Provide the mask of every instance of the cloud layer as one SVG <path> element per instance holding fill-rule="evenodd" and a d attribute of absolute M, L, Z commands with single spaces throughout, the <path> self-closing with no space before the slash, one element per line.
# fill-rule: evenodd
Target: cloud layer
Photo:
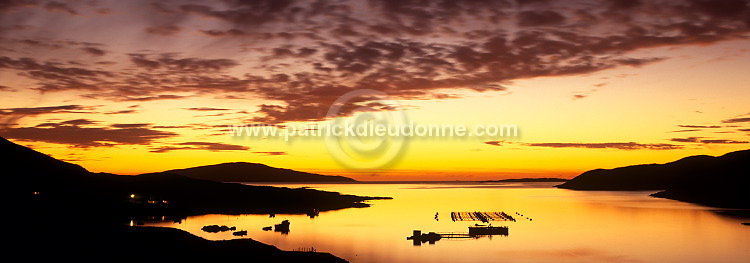
<path fill-rule="evenodd" d="M 92 147 L 106 147 L 118 145 L 146 145 L 158 140 L 177 136 L 176 133 L 157 130 L 149 128 L 150 124 L 114 124 L 106 126 L 98 125 L 96 121 L 85 119 L 75 119 L 61 122 L 49 122 L 40 124 L 33 127 L 25 127 L 8 129 L 1 134 L 4 137 L 24 141 L 33 141 L 60 144 L 65 144 L 75 147 L 85 148 Z"/>
<path fill-rule="evenodd" d="M 608 1 L 492 1 L 411 1 L 389 0 L 355 1 L 315 1 L 269 0 L 247 1 L 102 1 L 87 3 L 25 0 L 3 2 L 0 6 L 0 42 L 7 50 L 0 59 L 0 70 L 18 74 L 33 82 L 33 89 L 45 92 L 81 91 L 83 97 L 117 101 L 147 101 L 210 95 L 247 96 L 268 101 L 251 114 L 255 121 L 274 123 L 323 119 L 331 103 L 339 96 L 355 89 L 375 89 L 403 99 L 426 98 L 449 98 L 446 89 L 466 89 L 480 91 L 506 90 L 507 83 L 525 78 L 582 74 L 623 66 L 637 67 L 667 59 L 663 57 L 638 57 L 630 53 L 645 48 L 699 44 L 745 38 L 750 28 L 750 9 L 746 0 L 729 0 L 718 2 L 703 0 L 645 1 L 630 0 Z M 64 31 L 74 23 L 87 22 L 86 34 L 38 37 L 42 24 L 54 20 L 50 29 Z M 128 32 L 132 48 L 123 48 L 123 39 L 104 40 L 94 36 L 109 33 L 113 30 Z M 69 57 L 50 56 L 49 49 L 73 55 Z M 139 10 L 142 21 L 132 22 L 132 10 Z M 741 118 L 724 121 L 730 123 L 748 121 Z"/>

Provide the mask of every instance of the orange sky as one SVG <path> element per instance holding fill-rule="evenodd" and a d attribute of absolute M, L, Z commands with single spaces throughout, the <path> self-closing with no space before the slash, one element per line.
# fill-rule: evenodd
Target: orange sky
<path fill-rule="evenodd" d="M 750 10 L 747 1 L 727 1 L 720 4 L 698 1 L 641 2 L 635 1 L 564 1 L 524 3 L 461 3 L 453 5 L 436 1 L 425 6 L 403 1 L 320 1 L 319 5 L 293 1 L 212 2 L 208 1 L 119 1 L 75 2 L 28 1 L 0 4 L 0 136 L 97 172 L 135 174 L 226 162 L 243 161 L 312 172 L 350 176 L 360 180 L 478 180 L 523 177 L 572 177 L 586 170 L 644 163 L 662 163 L 697 154 L 718 155 L 747 148 L 750 133 L 749 78 Z M 300 125 L 325 122 L 333 102 L 348 92 L 365 89 L 378 90 L 401 107 L 376 102 L 368 96 L 347 101 L 340 115 L 355 121 L 357 116 L 399 114 L 419 124 L 516 124 L 521 134 L 517 137 L 410 138 L 389 166 L 351 169 L 331 152 L 323 138 L 269 139 L 228 136 L 227 125 L 252 124 Z"/>

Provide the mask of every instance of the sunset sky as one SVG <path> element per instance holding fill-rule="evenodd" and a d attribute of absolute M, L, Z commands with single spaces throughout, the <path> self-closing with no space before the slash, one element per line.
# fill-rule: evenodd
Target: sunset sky
<path fill-rule="evenodd" d="M 360 180 L 477 180 L 528 177 L 572 177 L 587 170 L 645 163 L 662 163 L 697 154 L 718 155 L 750 147 L 750 1 L 737 0 L 653 1 L 624 0 L 610 1 L 448 1 L 327 1 L 260 0 L 256 1 L 58 1 L 12 0 L 0 3 L 0 136 L 96 172 L 135 174 L 227 162 L 252 162 L 316 173 L 348 176 Z M 227 125 L 321 123 L 335 99 L 358 88 L 382 91 L 398 102 L 409 119 L 420 123 L 475 124 L 517 124 L 521 136 L 514 138 L 414 138 L 394 165 L 380 169 L 351 170 L 332 159 L 323 139 L 287 140 L 229 137 Z"/>

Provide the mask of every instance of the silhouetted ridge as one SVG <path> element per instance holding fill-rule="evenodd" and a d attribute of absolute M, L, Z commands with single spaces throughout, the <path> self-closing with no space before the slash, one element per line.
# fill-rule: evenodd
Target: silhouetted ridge
<path fill-rule="evenodd" d="M 346 262 L 327 253 L 306 253 L 285 251 L 251 240 L 209 241 L 178 230 L 155 228 L 125 227 L 125 223 L 137 218 L 162 217 L 179 219 L 189 215 L 213 213 L 226 214 L 253 213 L 306 213 L 313 209 L 321 211 L 366 206 L 362 201 L 379 198 L 363 197 L 309 189 L 296 189 L 226 183 L 191 178 L 175 173 L 155 173 L 136 176 L 126 176 L 103 173 L 92 173 L 77 165 L 58 160 L 0 137 L 0 167 L 2 171 L 4 191 L 10 194 L 4 213 L 14 216 L 12 220 L 26 226 L 22 235 L 9 237 L 13 244 L 27 251 L 39 251 L 38 255 L 27 255 L 38 261 L 44 259 L 75 259 L 79 261 L 102 261 L 114 257 L 136 261 L 168 261 L 206 259 L 214 260 L 229 259 L 247 259 L 260 261 L 305 262 Z"/>
<path fill-rule="evenodd" d="M 7 190 L 27 192 L 46 190 L 53 186 L 63 183 L 67 184 L 71 181 L 77 181 L 86 180 L 89 175 L 89 171 L 78 165 L 61 161 L 47 155 L 9 141 L 7 139 L 0 137 L 0 148 L 3 179 L 6 186 L 13 186 Z"/>
<path fill-rule="evenodd" d="M 134 194 L 140 197 L 166 200 L 170 203 L 164 209 L 172 213 L 186 214 L 223 213 L 304 213 L 313 208 L 322 211 L 352 207 L 364 207 L 368 205 L 361 202 L 373 198 L 363 197 L 309 189 L 296 189 L 223 183 L 191 178 L 172 172 L 155 173 L 136 176 L 126 176 L 103 173 L 92 173 L 77 165 L 61 161 L 0 137 L 1 165 L 6 188 L 28 198 L 33 194 L 34 200 L 46 200 L 52 202 L 64 202 L 67 206 L 97 207 L 98 212 L 121 214 L 132 212 L 133 205 L 130 196 Z M 269 168 L 275 171 L 285 169 Z M 243 165 L 241 162 L 233 165 Z M 304 173 L 287 170 L 296 173 Z"/>
<path fill-rule="evenodd" d="M 191 178 L 209 180 L 224 182 L 356 182 L 356 180 L 350 178 L 339 176 L 330 176 L 303 172 L 280 168 L 271 167 L 263 164 L 242 162 L 235 162 L 231 163 L 226 163 L 166 171 L 180 174 Z"/>
<path fill-rule="evenodd" d="M 652 196 L 666 198 L 718 207 L 737 208 L 750 208 L 750 192 L 748 188 L 750 184 L 750 150 L 742 150 L 715 157 L 705 155 L 691 156 L 670 163 L 627 166 L 613 169 L 599 169 L 588 171 L 556 187 L 577 190 L 666 190 L 652 195 Z"/>

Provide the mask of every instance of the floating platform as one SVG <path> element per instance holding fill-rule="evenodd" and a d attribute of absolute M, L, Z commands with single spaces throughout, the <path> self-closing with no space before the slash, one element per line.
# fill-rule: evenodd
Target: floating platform
<path fill-rule="evenodd" d="M 474 227 L 469 227 L 469 234 L 470 236 L 491 235 L 501 235 L 508 236 L 508 227 L 504 226 L 497 227 L 493 226 L 472 226 Z"/>
<path fill-rule="evenodd" d="M 498 227 L 489 225 L 475 225 L 469 227 L 469 232 L 435 232 L 423 233 L 419 230 L 413 230 L 413 235 L 405 239 L 412 240 L 414 245 L 418 246 L 424 243 L 435 244 L 435 242 L 444 239 L 457 239 L 472 238 L 474 239 L 486 236 L 489 237 L 496 235 L 508 236 L 508 226 L 502 226 Z"/>
<path fill-rule="evenodd" d="M 515 222 L 516 219 L 502 211 L 500 212 L 451 212 L 451 217 L 452 221 L 479 221 L 487 223 L 490 221 L 511 221 Z"/>

